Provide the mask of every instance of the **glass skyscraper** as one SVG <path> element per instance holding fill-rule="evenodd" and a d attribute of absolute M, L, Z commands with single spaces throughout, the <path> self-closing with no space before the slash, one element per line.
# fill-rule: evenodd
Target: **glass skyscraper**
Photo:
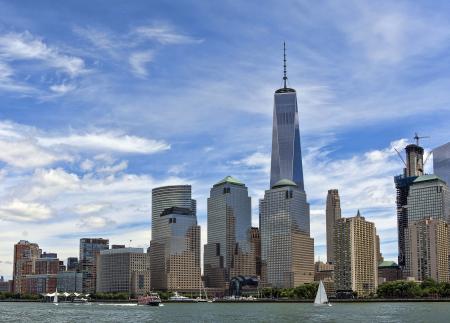
<path fill-rule="evenodd" d="M 152 289 L 187 292 L 198 291 L 201 286 L 200 241 L 200 228 L 197 223 L 196 210 L 196 201 L 191 198 L 191 185 L 177 185 L 156 188 L 152 190 L 152 239 L 150 245 L 150 277 Z"/>
<path fill-rule="evenodd" d="M 434 173 L 439 177 L 445 181 L 448 186 L 450 186 L 450 142 L 434 149 L 433 152 L 433 165 Z"/>
<path fill-rule="evenodd" d="M 286 64 L 286 56 L 284 56 L 284 87 L 275 91 L 274 99 L 273 122 L 272 152 L 271 159 L 271 169 L 270 188 L 282 179 L 287 179 L 295 182 L 300 190 L 304 190 L 304 186 L 302 164 L 302 159 L 300 137 L 297 98 L 295 90 L 287 87 Z"/>

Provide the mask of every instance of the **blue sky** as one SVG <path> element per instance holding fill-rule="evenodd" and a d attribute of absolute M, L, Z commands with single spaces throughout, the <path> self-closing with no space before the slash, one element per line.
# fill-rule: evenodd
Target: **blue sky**
<path fill-rule="evenodd" d="M 206 200 L 210 186 L 228 174 L 236 176 L 248 185 L 252 199 L 254 223 L 257 224 L 258 201 L 268 187 L 273 99 L 273 92 L 282 84 L 282 42 L 287 43 L 289 85 L 298 91 L 306 193 L 311 203 L 312 234 L 316 245 L 316 258 L 324 259 L 325 229 L 324 206 L 327 190 L 334 187 L 340 190 L 344 216 L 353 216 L 359 208 L 368 219 L 375 222 L 382 241 L 382 251 L 387 259 L 397 259 L 394 176 L 401 172 L 402 165 L 393 148 L 402 149 L 416 132 L 431 136 L 422 142 L 427 150 L 449 141 L 450 93 L 450 42 L 449 3 L 445 1 L 379 1 L 375 3 L 367 1 L 264 1 L 169 1 L 63 1 L 0 1 L 0 193 L 0 274 L 10 276 L 14 243 L 23 238 L 38 243 L 44 250 L 58 253 L 61 258 L 78 255 L 78 238 L 88 236 L 109 237 L 112 243 L 128 243 L 146 248 L 150 239 L 151 189 L 162 184 L 192 183 L 205 244 Z M 426 168 L 431 173 L 432 156 Z"/>

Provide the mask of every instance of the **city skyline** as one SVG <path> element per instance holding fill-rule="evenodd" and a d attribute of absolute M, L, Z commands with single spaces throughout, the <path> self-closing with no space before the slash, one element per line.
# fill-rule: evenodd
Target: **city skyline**
<path fill-rule="evenodd" d="M 252 224 L 257 226 L 258 202 L 269 185 L 273 91 L 280 87 L 282 80 L 282 43 L 286 40 L 289 66 L 289 85 L 298 90 L 305 190 L 311 207 L 311 236 L 315 239 L 315 256 L 325 260 L 325 193 L 332 188 L 339 189 L 343 216 L 354 215 L 357 208 L 376 225 L 385 259 L 397 261 L 397 238 L 393 176 L 403 172 L 394 148 L 401 150 L 416 132 L 431 136 L 420 143 L 427 151 L 448 142 L 449 134 L 445 122 L 450 116 L 450 97 L 445 90 L 449 84 L 447 62 L 430 62 L 445 55 L 448 23 L 438 14 L 403 3 L 383 6 L 363 4 L 353 7 L 350 1 L 340 9 L 331 4 L 319 14 L 315 5 L 300 2 L 292 9 L 297 13 L 307 8 L 311 16 L 297 21 L 295 15 L 284 17 L 273 16 L 274 28 L 269 32 L 263 22 L 275 4 L 261 6 L 261 18 L 236 24 L 242 32 L 234 39 L 237 29 L 224 30 L 222 21 L 213 21 L 220 9 L 226 18 L 250 7 L 223 4 L 221 8 L 201 8 L 190 3 L 186 12 L 171 15 L 163 3 L 137 3 L 134 9 L 124 9 L 130 17 L 121 21 L 120 9 L 108 7 L 110 14 L 97 20 L 97 12 L 105 10 L 105 3 L 96 2 L 91 11 L 77 13 L 75 1 L 65 7 L 52 8 L 51 2 L 42 2 L 37 9 L 31 2 L 15 5 L 0 1 L 0 10 L 5 13 L 0 19 L 0 190 L 0 226 L 8 228 L 0 233 L 0 274 L 8 278 L 12 274 L 13 244 L 22 239 L 38 242 L 42 249 L 57 252 L 62 259 L 78 254 L 78 238 L 101 237 L 117 243 L 148 247 L 152 188 L 173 184 L 191 184 L 197 205 L 198 222 L 202 229 L 202 247 L 206 242 L 206 201 L 210 186 L 229 174 L 245 182 L 252 200 Z M 311 33 L 336 40 L 327 46 L 307 35 Z M 351 31 L 345 21 L 359 16 L 355 23 L 362 25 L 357 32 Z M 421 16 L 423 12 L 440 26 L 428 26 Z M 255 32 L 268 34 L 264 42 L 254 39 Z M 320 31 L 310 26 L 329 20 Z M 404 43 L 412 32 L 417 35 L 412 43 Z M 434 76 L 428 76 L 423 66 L 431 66 Z M 334 51 L 340 45 L 349 46 L 348 51 Z M 424 169 L 431 174 L 431 158 Z M 372 40 L 379 36 L 380 48 Z M 53 19 L 57 14 L 68 19 Z M 258 26 L 245 32 L 248 25 Z"/>

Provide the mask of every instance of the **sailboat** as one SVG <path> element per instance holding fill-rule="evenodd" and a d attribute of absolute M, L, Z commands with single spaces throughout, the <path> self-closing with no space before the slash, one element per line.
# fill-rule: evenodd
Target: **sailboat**
<path fill-rule="evenodd" d="M 320 281 L 317 293 L 315 298 L 314 305 L 316 306 L 325 305 L 332 306 L 329 302 L 327 296 L 322 280 L 320 280 Z"/>
<path fill-rule="evenodd" d="M 55 295 L 53 299 L 53 303 L 54 305 L 58 305 L 58 292 L 56 287 L 55 294 Z"/>

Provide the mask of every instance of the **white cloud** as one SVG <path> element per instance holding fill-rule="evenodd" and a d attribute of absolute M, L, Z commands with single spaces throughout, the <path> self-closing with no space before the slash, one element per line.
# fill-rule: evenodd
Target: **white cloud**
<path fill-rule="evenodd" d="M 50 66 L 64 71 L 71 76 L 76 76 L 86 71 L 84 60 L 81 58 L 61 53 L 56 47 L 50 47 L 40 39 L 34 36 L 30 32 L 26 31 L 22 33 L 16 33 L 12 32 L 6 34 L 0 35 L 0 58 L 13 61 L 18 60 L 39 60 Z"/>
<path fill-rule="evenodd" d="M 36 141 L 33 135 L 36 132 L 34 128 L 8 122 L 0 121 L 0 160 L 15 167 L 24 168 L 38 167 L 48 165 L 60 160 L 70 161 L 71 159 L 68 155 L 64 154 L 58 155 L 39 145 Z"/>
<path fill-rule="evenodd" d="M 146 68 L 147 63 L 152 62 L 153 58 L 153 52 L 151 51 L 144 51 L 142 52 L 136 52 L 131 54 L 129 60 L 129 61 L 132 71 L 136 76 L 144 78 L 148 76 L 148 72 Z"/>
<path fill-rule="evenodd" d="M 173 27 L 163 24 L 155 24 L 151 26 L 142 26 L 135 29 L 135 32 L 143 37 L 148 39 L 157 41 L 162 44 L 191 44 L 200 43 L 204 41 L 201 39 L 197 39 L 193 37 L 176 32 Z"/>
<path fill-rule="evenodd" d="M 150 154 L 170 149 L 170 145 L 163 141 L 149 139 L 133 136 L 110 132 L 99 132 L 97 133 L 75 134 L 67 136 L 47 136 L 38 137 L 37 140 L 39 144 L 45 147 L 65 146 L 85 150 L 112 151 L 127 153 Z"/>
<path fill-rule="evenodd" d="M 76 89 L 76 86 L 72 84 L 62 84 L 56 85 L 57 84 L 50 86 L 50 90 L 58 94 L 65 94 Z"/>
<path fill-rule="evenodd" d="M 75 208 L 76 213 L 81 214 L 97 213 L 98 212 L 109 206 L 111 204 L 90 203 L 92 204 L 84 204 L 76 205 Z"/>
<path fill-rule="evenodd" d="M 346 22 L 342 25 L 353 43 L 361 45 L 364 49 L 369 59 L 375 62 L 397 63 L 406 58 L 416 55 L 426 53 L 432 50 L 438 49 L 446 43 L 450 37 L 449 24 L 446 18 L 441 17 L 437 12 L 432 15 L 424 15 L 422 11 L 415 11 L 412 6 L 404 6 L 398 3 L 394 3 L 387 7 L 375 3 L 365 4 L 359 1 L 350 11 L 357 18 Z"/>
<path fill-rule="evenodd" d="M 3 204 L 0 208 L 0 219 L 8 221 L 12 221 L 25 222 L 46 220 L 52 217 L 52 210 L 47 206 L 42 204 L 36 203 L 29 203 L 21 201 L 19 199 L 15 199 L 10 202 Z"/>
<path fill-rule="evenodd" d="M 78 225 L 80 228 L 87 229 L 96 230 L 103 229 L 114 226 L 116 222 L 101 216 L 90 216 L 86 217 L 82 217 Z"/>

